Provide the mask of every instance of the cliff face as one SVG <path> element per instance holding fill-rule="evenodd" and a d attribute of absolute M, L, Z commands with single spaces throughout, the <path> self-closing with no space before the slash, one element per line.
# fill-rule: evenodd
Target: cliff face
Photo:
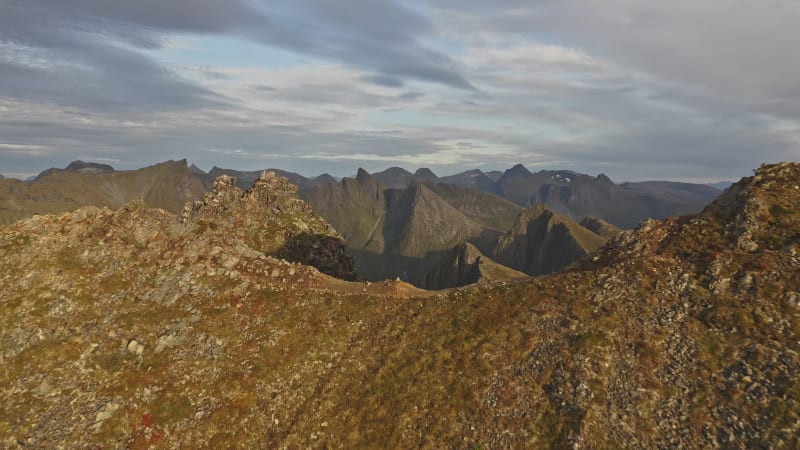
<path fill-rule="evenodd" d="M 516 222 L 508 232 L 500 238 L 493 252 L 494 258 L 500 263 L 531 275 L 539 275 L 554 272 L 577 260 L 593 252 L 606 242 L 606 239 L 579 225 L 568 218 L 552 211 L 542 204 L 522 212 L 518 217 Z"/>
<path fill-rule="evenodd" d="M 336 226 L 347 238 L 349 251 L 354 255 L 357 271 L 364 279 L 375 280 L 400 278 L 425 289 L 442 289 L 459 285 L 457 280 L 466 280 L 448 269 L 445 276 L 440 270 L 452 266 L 457 249 L 468 243 L 485 252 L 490 251 L 497 239 L 521 209 L 507 200 L 483 192 L 452 186 L 413 181 L 405 189 L 391 189 L 361 169 L 355 179 L 345 178 L 341 183 L 318 187 L 301 193 L 318 213 Z M 498 275 L 504 271 L 493 271 Z"/>
<path fill-rule="evenodd" d="M 441 253 L 433 262 L 428 264 L 430 268 L 425 272 L 425 285 L 435 286 L 442 288 L 463 286 L 473 284 L 484 284 L 502 281 L 528 279 L 528 275 L 498 263 L 481 253 L 479 249 L 467 242 L 459 245 L 448 251 Z"/>

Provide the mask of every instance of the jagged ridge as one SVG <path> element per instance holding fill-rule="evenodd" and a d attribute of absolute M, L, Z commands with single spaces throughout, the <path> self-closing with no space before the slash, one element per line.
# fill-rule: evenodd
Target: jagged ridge
<path fill-rule="evenodd" d="M 345 241 L 325 220 L 315 215 L 308 204 L 297 197 L 298 188 L 283 177 L 276 176 L 274 172 L 264 172 L 255 179 L 251 189 L 244 191 L 238 188 L 236 178 L 224 175 L 217 178 L 214 183 L 213 192 L 205 195 L 203 199 L 186 205 L 181 216 L 181 223 L 217 230 L 221 229 L 240 239 L 249 246 L 259 251 L 295 262 L 316 267 L 323 272 L 339 278 L 352 280 L 356 277 L 351 257 L 345 251 Z"/>

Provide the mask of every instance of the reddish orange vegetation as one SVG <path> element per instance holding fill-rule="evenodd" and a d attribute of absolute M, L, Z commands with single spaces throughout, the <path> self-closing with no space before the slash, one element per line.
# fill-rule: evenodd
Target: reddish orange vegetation
<path fill-rule="evenodd" d="M 163 432 L 159 431 L 157 426 L 154 425 L 154 417 L 149 413 L 143 413 L 139 421 L 134 417 L 131 421 L 131 436 L 126 444 L 126 448 L 132 450 L 147 449 L 158 443 L 163 437 Z"/>
<path fill-rule="evenodd" d="M 153 426 L 153 420 L 152 416 L 148 413 L 143 413 L 141 423 L 144 428 L 152 428 Z"/>

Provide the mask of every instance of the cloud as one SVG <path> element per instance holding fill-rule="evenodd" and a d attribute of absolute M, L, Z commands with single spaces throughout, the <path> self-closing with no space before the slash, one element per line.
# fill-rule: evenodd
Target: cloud
<path fill-rule="evenodd" d="M 5 170 L 23 171 L 67 163 L 78 153 L 97 160 L 115 154 L 129 167 L 153 158 L 180 157 L 193 153 L 198 131 L 213 129 L 229 140 L 237 140 L 242 132 L 252 148 L 279 141 L 281 150 L 289 154 L 307 140 L 286 138 L 317 132 L 321 139 L 328 138 L 328 123 L 356 115 L 352 108 L 360 104 L 404 103 L 425 95 L 415 90 L 398 91 L 410 78 L 470 90 L 472 86 L 451 67 L 453 60 L 425 46 L 418 38 L 433 31 L 427 18 L 393 1 L 377 7 L 371 2 L 351 2 L 359 14 L 343 13 L 339 3 L 317 1 L 299 2 L 270 2 L 191 0 L 109 2 L 102 0 L 11 0 L 3 5 L 0 21 L 0 108 L 15 112 L 0 119 L 3 135 L 47 150 L 11 155 L 9 148 L 1 148 Z M 306 75 L 316 74 L 319 82 L 298 84 L 296 78 L 276 87 L 267 79 L 253 80 L 264 101 L 258 102 L 233 81 L 226 82 L 226 68 L 194 67 L 158 60 L 149 50 L 165 48 L 178 37 L 185 36 L 234 36 L 332 61 L 327 69 L 311 68 Z M 358 86 L 366 79 L 396 92 L 375 93 Z M 340 72 L 348 67 L 347 83 L 341 83 L 332 72 Z M 284 126 L 308 127 L 289 134 Z M 334 131 L 340 134 L 351 133 L 346 128 Z M 263 106 L 278 99 L 278 105 Z"/>
<path fill-rule="evenodd" d="M 246 30 L 244 34 L 255 40 L 296 52 L 357 66 L 374 72 L 373 81 L 389 81 L 396 86 L 401 85 L 404 78 L 446 85 L 459 89 L 475 90 L 474 86 L 460 73 L 456 62 L 444 54 L 425 45 L 422 38 L 434 34 L 434 26 L 426 17 L 394 0 L 375 2 L 371 0 L 349 0 L 345 2 L 330 0 L 287 0 L 267 2 L 263 10 L 265 25 Z"/>
<path fill-rule="evenodd" d="M 443 28 L 440 33 L 467 45 L 463 60 L 469 69 L 464 73 L 492 97 L 471 108 L 474 114 L 506 115 L 513 122 L 521 160 L 530 148 L 550 159 L 589 170 L 606 166 L 630 178 L 658 176 L 658 171 L 733 177 L 763 162 L 798 158 L 800 147 L 795 131 L 800 128 L 799 87 L 800 61 L 789 57 L 800 38 L 800 9 L 795 2 L 781 1 L 768 2 L 722 1 L 645 4 L 631 0 L 609 0 L 590 4 L 580 1 L 506 1 L 494 2 L 431 0 L 426 2 Z M 532 130 L 527 137 L 520 130 Z M 541 128 L 549 131 L 535 135 Z"/>
<path fill-rule="evenodd" d="M 223 33 L 237 31 L 243 26 L 257 26 L 262 23 L 260 11 L 245 0 L 232 0 L 221 2 L 214 0 L 139 0 L 135 2 L 95 0 L 60 0 L 56 2 L 45 0 L 11 0 L 11 8 L 27 11 L 37 15 L 28 21 L 28 25 L 34 26 L 45 21 L 60 27 L 80 27 L 88 31 L 112 34 L 116 36 L 128 36 L 133 43 L 141 39 L 148 43 L 145 48 L 156 44 L 146 35 L 154 31 L 163 31 L 201 33 Z"/>
<path fill-rule="evenodd" d="M 596 57 L 667 82 L 686 86 L 712 98 L 727 100 L 731 106 L 752 108 L 764 113 L 797 115 L 800 89 L 795 81 L 800 73 L 800 60 L 790 57 L 800 39 L 800 29 L 796 25 L 800 17 L 800 7 L 793 0 L 767 0 L 763 2 L 752 2 L 745 0 L 711 0 L 700 2 L 688 0 L 666 3 L 641 2 L 634 0 L 606 0 L 590 4 L 577 0 L 522 2 L 509 0 L 489 3 L 473 1 L 429 0 L 428 4 L 442 9 L 452 27 L 526 36 L 535 39 L 547 39 L 569 47 L 584 49 Z"/>
<path fill-rule="evenodd" d="M 47 147 L 40 145 L 20 143 L 6 143 L 0 142 L 0 150 L 7 154 L 17 154 L 30 155 L 31 153 L 35 153 L 47 151 Z"/>
<path fill-rule="evenodd" d="M 0 65 L 3 75 L 0 79 L 0 97 L 49 103 L 111 113 L 129 109 L 148 110 L 170 110 L 222 104 L 223 100 L 210 91 L 180 78 L 139 51 L 123 44 L 132 42 L 139 45 L 148 40 L 148 34 L 123 25 L 118 28 L 102 21 L 98 22 L 98 27 L 87 31 L 92 21 L 67 8 L 75 17 L 65 12 L 62 17 L 60 8 L 66 8 L 66 3 L 49 9 L 41 7 L 35 0 L 29 3 L 13 2 L 5 8 L 0 20 Z"/>
<path fill-rule="evenodd" d="M 393 0 L 378 3 L 368 0 L 350 0 L 345 3 L 329 0 L 226 1 L 204 0 L 145 0 L 133 2 L 96 0 L 68 0 L 56 2 L 41 0 L 12 0 L 0 22 L 0 40 L 14 42 L 30 48 L 68 49 L 91 61 L 93 67 L 103 67 L 102 62 L 87 55 L 111 57 L 109 43 L 122 42 L 140 49 L 163 48 L 166 35 L 177 33 L 241 36 L 263 44 L 358 67 L 372 72 L 377 79 L 413 79 L 446 85 L 459 89 L 475 90 L 474 86 L 458 72 L 457 64 L 449 57 L 426 46 L 421 39 L 435 30 L 426 17 Z"/>
<path fill-rule="evenodd" d="M 376 170 L 382 165 L 436 165 L 439 174 L 477 167 L 494 170 L 522 162 L 533 167 L 564 167 L 591 173 L 604 172 L 616 179 L 666 178 L 719 179 L 743 175 L 764 160 L 797 159 L 800 149 L 800 60 L 791 57 L 800 38 L 800 9 L 794 1 L 682 0 L 668 4 L 645 4 L 632 0 L 502 0 L 495 2 L 472 0 L 274 0 L 147 0 L 135 1 L 79 0 L 8 0 L 0 13 L 0 124 L 2 169 L 17 172 L 64 164 L 73 159 L 118 159 L 121 167 L 131 168 L 169 158 L 187 157 L 200 164 L 239 167 L 274 166 L 312 174 L 325 171 L 348 175 L 358 160 Z M 202 47 L 219 38 L 224 50 L 241 51 L 235 44 L 246 42 L 289 55 L 285 65 L 254 59 L 241 67 Z M 209 58 L 202 66 L 169 59 L 182 51 Z"/>

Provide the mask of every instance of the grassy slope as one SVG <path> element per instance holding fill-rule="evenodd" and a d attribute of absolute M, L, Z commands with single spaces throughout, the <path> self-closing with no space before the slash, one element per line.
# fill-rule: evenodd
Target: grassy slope
<path fill-rule="evenodd" d="M 182 241 L 169 236 L 128 243 L 135 229 L 108 236 L 104 222 L 85 232 L 80 218 L 35 222 L 2 230 L 0 254 L 8 271 L 0 277 L 3 360 L 0 370 L 0 441 L 32 439 L 33 445 L 112 446 L 300 447 L 560 448 L 578 445 L 594 448 L 712 447 L 724 445 L 797 447 L 799 432 L 800 311 L 794 293 L 800 293 L 800 164 L 778 181 L 766 176 L 741 191 L 755 200 L 742 206 L 733 190 L 730 208 L 722 201 L 701 217 L 646 224 L 570 272 L 520 282 L 465 289 L 424 297 L 382 295 L 367 288 L 345 290 L 312 274 L 287 275 L 287 267 L 275 261 L 243 256 L 235 278 L 218 272 L 234 246 L 225 236 L 207 235 Z M 184 293 L 173 303 L 160 301 L 158 293 L 168 280 L 181 280 L 173 289 Z M 111 401 L 120 407 L 92 433 L 98 411 Z M 157 353 L 158 340 L 173 333 L 181 339 Z M 125 346 L 134 338 L 146 348 L 141 356 L 129 353 Z M 158 214 L 150 220 L 154 229 L 168 229 Z M 267 275 L 278 267 L 285 281 Z M 759 249 L 743 251 L 751 239 Z"/>

